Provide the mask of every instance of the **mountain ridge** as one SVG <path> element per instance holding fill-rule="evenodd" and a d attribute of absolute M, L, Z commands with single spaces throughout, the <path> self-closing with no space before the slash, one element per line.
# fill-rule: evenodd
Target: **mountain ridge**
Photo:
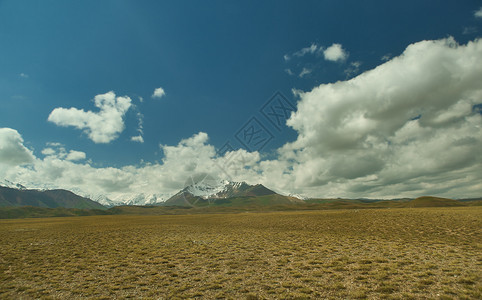
<path fill-rule="evenodd" d="M 58 207 L 84 209 L 105 209 L 105 207 L 99 203 L 87 198 L 78 195 L 70 191 L 61 189 L 45 190 L 22 189 L 0 186 L 0 207 L 14 207 L 29 206 L 49 208 L 56 208 Z"/>

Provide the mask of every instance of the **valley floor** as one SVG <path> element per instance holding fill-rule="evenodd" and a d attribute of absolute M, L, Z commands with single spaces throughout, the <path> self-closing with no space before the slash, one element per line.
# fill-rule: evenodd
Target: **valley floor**
<path fill-rule="evenodd" d="M 375 209 L 202 215 L 146 216 L 98 216 L 63 218 L 0 220 L 0 299 L 54 298 L 63 299 L 88 298 L 229 298 L 244 299 L 297 298 L 406 299 L 411 298 L 482 299 L 482 207 L 458 207 L 452 208 Z"/>

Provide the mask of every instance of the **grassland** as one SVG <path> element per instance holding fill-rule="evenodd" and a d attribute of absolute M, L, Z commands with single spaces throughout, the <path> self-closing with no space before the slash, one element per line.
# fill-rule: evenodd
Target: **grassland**
<path fill-rule="evenodd" d="M 106 299 L 117 298 L 224 298 L 247 299 L 279 298 L 298 299 L 310 298 L 391 299 L 482 299 L 481 271 L 482 267 L 482 206 L 470 207 L 432 208 L 366 209 L 257 213 L 144 216 L 123 215 L 11 220 L 0 220 L 0 298 L 10 299 L 49 298 L 65 299 L 86 298 Z"/>

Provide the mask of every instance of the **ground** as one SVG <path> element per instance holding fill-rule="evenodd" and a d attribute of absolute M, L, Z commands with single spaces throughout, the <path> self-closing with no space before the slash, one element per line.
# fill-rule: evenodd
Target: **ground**
<path fill-rule="evenodd" d="M 209 298 L 259 299 L 289 298 L 410 299 L 436 298 L 445 299 L 482 299 L 482 207 L 457 207 L 453 208 L 417 208 L 341 210 L 320 211 L 156 216 L 102 216 L 9 220 L 0 220 L 0 298 L 55 298 L 59 299 L 92 298 Z"/>

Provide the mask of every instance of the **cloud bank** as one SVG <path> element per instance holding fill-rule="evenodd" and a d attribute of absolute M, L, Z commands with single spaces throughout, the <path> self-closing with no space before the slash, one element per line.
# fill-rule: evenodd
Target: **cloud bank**
<path fill-rule="evenodd" d="M 5 128 L 0 130 L 0 139 L 2 147 L 0 151 L 0 178 L 5 178 L 17 183 L 24 183 L 27 187 L 58 188 L 69 189 L 86 196 L 104 195 L 112 199 L 122 199 L 139 193 L 150 194 L 166 194 L 178 192 L 191 177 L 204 173 L 208 173 L 220 179 L 231 176 L 254 183 L 250 178 L 254 174 L 252 170 L 260 159 L 260 155 L 256 152 L 250 153 L 244 150 L 239 150 L 227 153 L 225 157 L 216 156 L 215 147 L 208 143 L 208 134 L 201 132 L 180 141 L 177 145 L 160 145 L 160 150 L 165 154 L 161 163 L 147 164 L 140 166 L 126 166 L 122 168 L 96 168 L 85 162 L 86 154 L 80 151 L 68 150 L 62 145 L 55 143 L 49 143 L 47 147 L 42 150 L 43 158 L 36 157 L 23 144 L 20 134 L 13 129 Z M 9 164 L 3 168 L 2 163 Z M 230 163 L 226 162 L 229 155 Z"/>
<path fill-rule="evenodd" d="M 81 151 L 59 149 L 59 145 L 50 144 L 42 152 L 45 158 L 37 158 L 23 143 L 23 139 L 16 130 L 5 128 L 0 131 L 0 177 L 19 183 L 42 182 L 57 187 L 85 190 L 93 194 L 102 193 L 113 199 L 136 193 L 172 193 L 182 188 L 188 179 L 200 173 L 252 183 L 262 183 L 275 190 L 299 193 L 314 197 L 353 197 L 391 198 L 430 195 L 449 197 L 479 197 L 482 192 L 482 117 L 480 108 L 482 104 L 482 39 L 461 46 L 451 38 L 434 41 L 423 41 L 409 45 L 402 55 L 393 58 L 377 67 L 349 80 L 320 85 L 307 92 L 294 92 L 299 99 L 296 111 L 286 123 L 299 133 L 297 139 L 278 149 L 277 159 L 264 159 L 260 153 L 241 149 L 218 156 L 206 133 L 200 132 L 180 141 L 177 145 L 159 145 L 164 155 L 161 162 L 120 168 L 95 168 L 85 161 L 87 155 Z"/>
<path fill-rule="evenodd" d="M 99 112 L 85 111 L 81 109 L 73 108 L 56 108 L 49 114 L 48 121 L 64 127 L 72 126 L 78 129 L 83 130 L 94 143 L 108 143 L 116 139 L 120 133 L 124 130 L 124 116 L 131 106 L 131 100 L 128 96 L 122 97 L 117 97 L 113 91 L 95 96 L 94 101 L 95 106 L 99 108 Z"/>

